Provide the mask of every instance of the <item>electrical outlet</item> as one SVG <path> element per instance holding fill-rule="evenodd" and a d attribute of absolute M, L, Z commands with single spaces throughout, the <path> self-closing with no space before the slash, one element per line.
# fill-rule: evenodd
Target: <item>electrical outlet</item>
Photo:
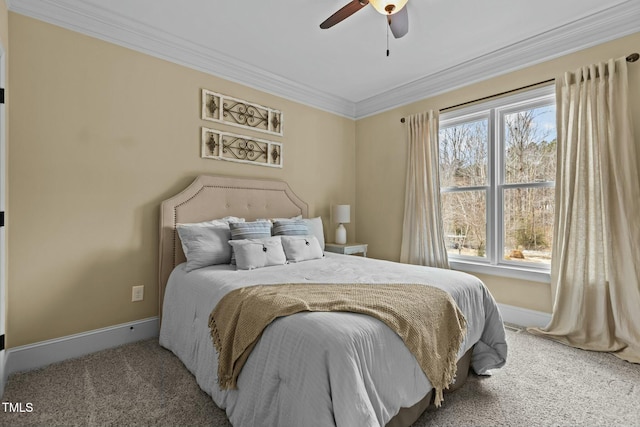
<path fill-rule="evenodd" d="M 144 285 L 139 285 L 141 286 L 133 286 L 132 289 L 132 302 L 138 301 L 142 301 L 144 296 Z"/>

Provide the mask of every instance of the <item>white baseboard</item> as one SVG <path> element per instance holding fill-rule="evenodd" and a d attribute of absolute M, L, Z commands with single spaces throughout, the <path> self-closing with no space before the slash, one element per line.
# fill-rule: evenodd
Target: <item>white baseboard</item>
<path fill-rule="evenodd" d="M 129 343 L 159 336 L 159 321 L 157 316 L 149 318 L 108 327 L 27 345 L 8 349 L 6 353 L 6 363 L 4 371 L 3 382 L 10 375 L 17 372 L 32 370 L 54 363 L 58 362 Z"/>
<path fill-rule="evenodd" d="M 535 327 L 543 327 L 547 326 L 551 319 L 551 314 L 549 313 L 537 311 L 519 307 L 499 303 L 498 305 L 504 322 L 511 323 L 519 326 L 528 327 L 532 326 Z"/>

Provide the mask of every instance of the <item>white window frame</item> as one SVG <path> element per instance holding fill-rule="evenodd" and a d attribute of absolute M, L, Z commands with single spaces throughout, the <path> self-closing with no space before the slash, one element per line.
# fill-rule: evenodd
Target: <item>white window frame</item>
<path fill-rule="evenodd" d="M 555 183 L 546 182 L 519 184 L 506 184 L 502 175 L 504 168 L 504 141 L 501 123 L 504 115 L 527 108 L 535 108 L 555 102 L 555 87 L 551 85 L 487 101 L 453 111 L 442 113 L 440 117 L 440 128 L 485 118 L 487 119 L 488 144 L 487 151 L 487 168 L 488 184 L 481 186 L 454 188 L 441 188 L 449 192 L 485 189 L 487 209 L 486 216 L 487 228 L 486 233 L 487 241 L 485 258 L 449 254 L 449 263 L 453 269 L 477 273 L 508 277 L 546 283 L 550 283 L 550 265 L 511 261 L 502 259 L 502 252 L 504 233 L 503 206 L 503 190 L 511 188 L 544 188 L 554 187 Z"/>

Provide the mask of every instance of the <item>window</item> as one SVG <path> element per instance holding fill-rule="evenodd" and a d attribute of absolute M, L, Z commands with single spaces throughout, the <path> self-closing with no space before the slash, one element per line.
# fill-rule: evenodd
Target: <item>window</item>
<path fill-rule="evenodd" d="M 549 276 L 553 233 L 556 150 L 555 99 L 552 86 L 491 101 L 441 115 L 439 136 L 442 213 L 448 253 L 452 266 L 458 269 L 547 281 Z"/>

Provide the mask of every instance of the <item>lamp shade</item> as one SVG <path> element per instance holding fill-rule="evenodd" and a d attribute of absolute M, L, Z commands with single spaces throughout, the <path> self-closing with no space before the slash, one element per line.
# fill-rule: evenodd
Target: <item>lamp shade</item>
<path fill-rule="evenodd" d="M 332 210 L 333 222 L 336 223 L 342 223 L 342 224 L 350 222 L 350 205 L 334 205 Z"/>
<path fill-rule="evenodd" d="M 408 0 L 370 0 L 369 3 L 371 3 L 376 10 L 380 13 L 385 15 L 389 15 L 394 14 L 400 11 L 406 4 Z"/>

